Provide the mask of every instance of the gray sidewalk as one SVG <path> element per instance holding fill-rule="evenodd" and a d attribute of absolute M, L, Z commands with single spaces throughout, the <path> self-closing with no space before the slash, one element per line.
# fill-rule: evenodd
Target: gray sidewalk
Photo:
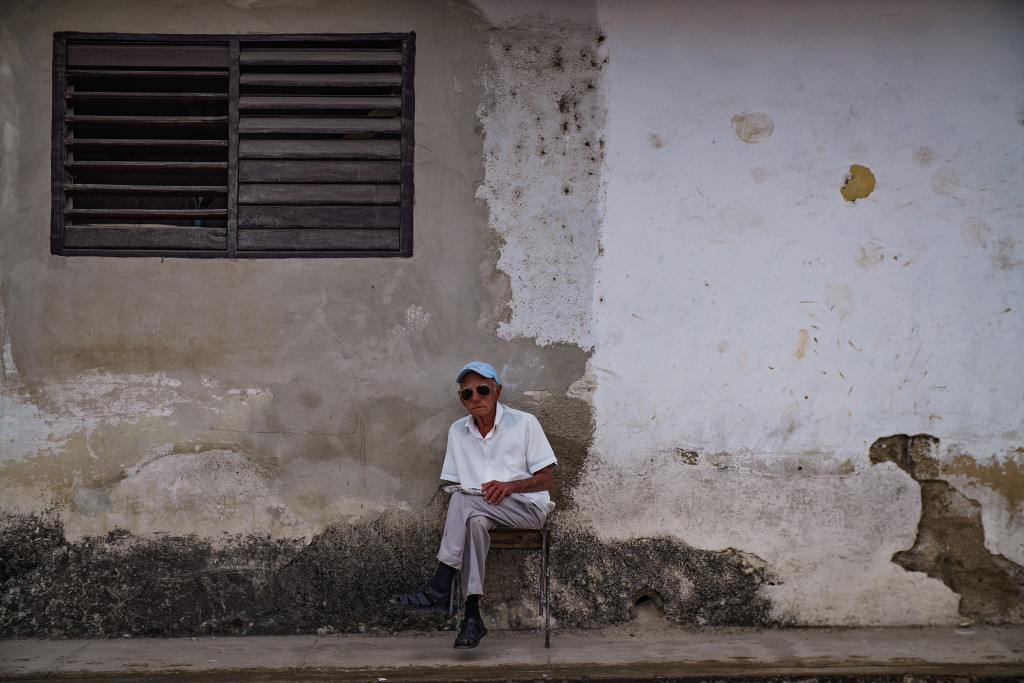
<path fill-rule="evenodd" d="M 143 680 L 170 676 L 177 680 L 327 680 L 366 681 L 628 679 L 648 678 L 778 680 L 830 677 L 857 680 L 907 676 L 921 680 L 1024 680 L 1024 628 L 748 629 L 639 629 L 624 627 L 615 630 L 555 632 L 550 650 L 543 649 L 543 634 L 523 632 L 491 632 L 476 650 L 453 650 L 453 633 L 333 636 L 307 636 L 41 641 L 0 641 L 0 680 L 93 679 Z"/>

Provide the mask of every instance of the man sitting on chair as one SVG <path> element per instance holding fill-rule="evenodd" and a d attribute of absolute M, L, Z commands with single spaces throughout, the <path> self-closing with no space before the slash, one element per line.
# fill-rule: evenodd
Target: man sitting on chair
<path fill-rule="evenodd" d="M 502 389 L 496 370 L 487 363 L 473 361 L 463 367 L 457 377 L 459 397 L 469 414 L 453 423 L 449 429 L 447 447 L 440 479 L 461 484 L 461 490 L 452 493 L 438 556 L 438 568 L 430 582 L 419 591 L 391 596 L 392 602 L 415 609 L 446 610 L 449 602 L 452 579 L 456 571 L 461 571 L 461 588 L 466 598 L 464 619 L 455 643 L 455 648 L 466 649 L 476 647 L 487 632 L 480 614 L 479 599 L 482 594 L 486 556 L 489 546 L 489 530 L 499 525 L 540 528 L 554 505 L 548 493 L 553 483 L 556 458 L 536 418 L 530 414 L 497 403 Z"/>

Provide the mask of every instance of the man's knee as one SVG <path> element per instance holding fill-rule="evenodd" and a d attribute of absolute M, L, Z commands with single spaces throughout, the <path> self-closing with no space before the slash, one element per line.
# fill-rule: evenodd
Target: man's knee
<path fill-rule="evenodd" d="M 492 527 L 496 526 L 496 522 L 482 515 L 472 515 L 467 520 L 467 527 L 471 532 L 480 533 L 487 533 Z"/>

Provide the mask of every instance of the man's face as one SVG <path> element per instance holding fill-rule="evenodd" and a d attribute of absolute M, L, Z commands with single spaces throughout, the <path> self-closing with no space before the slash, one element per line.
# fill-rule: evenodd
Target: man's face
<path fill-rule="evenodd" d="M 496 385 L 493 379 L 486 378 L 474 372 L 468 372 L 459 383 L 460 399 L 467 410 L 475 419 L 482 419 L 493 418 L 496 414 L 496 407 L 502 387 Z M 482 385 L 488 386 L 490 390 L 487 396 L 481 396 L 476 388 Z M 473 389 L 472 394 L 468 400 L 461 397 L 461 392 L 465 389 Z"/>

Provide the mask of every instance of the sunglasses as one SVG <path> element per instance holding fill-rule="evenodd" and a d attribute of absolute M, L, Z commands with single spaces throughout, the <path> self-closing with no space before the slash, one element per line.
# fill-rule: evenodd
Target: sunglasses
<path fill-rule="evenodd" d="M 474 389 L 471 387 L 459 390 L 458 393 L 462 400 L 467 401 L 472 398 Z M 483 384 L 476 387 L 475 389 L 478 395 L 482 397 L 488 396 L 492 389 L 489 385 Z"/>

